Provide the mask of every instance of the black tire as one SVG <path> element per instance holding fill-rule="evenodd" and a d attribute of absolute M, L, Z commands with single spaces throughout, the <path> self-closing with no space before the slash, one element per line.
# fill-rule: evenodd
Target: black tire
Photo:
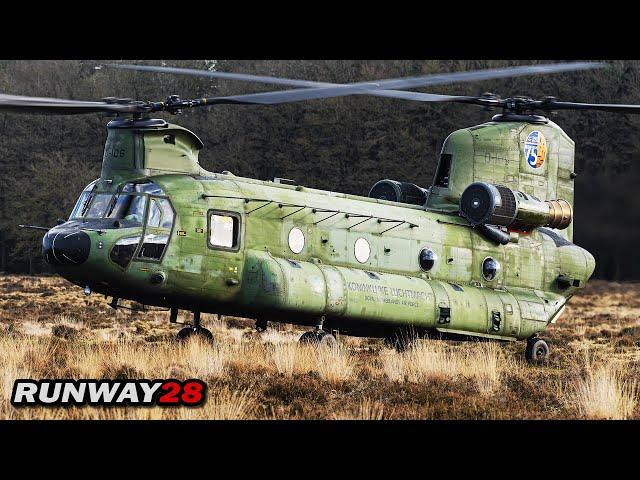
<path fill-rule="evenodd" d="M 325 332 L 321 332 L 318 334 L 318 338 L 317 342 L 319 346 L 329 348 L 338 348 L 338 343 L 335 337 L 331 333 Z"/>
<path fill-rule="evenodd" d="M 539 338 L 532 338 L 527 341 L 527 345 L 525 351 L 525 357 L 528 362 L 534 364 L 539 364 L 544 362 L 548 358 L 550 350 L 548 344 L 543 340 Z"/>
<path fill-rule="evenodd" d="M 194 335 L 200 336 L 200 338 L 213 342 L 213 336 L 212 332 L 205 328 L 189 326 L 181 329 L 176 336 L 177 340 L 183 341 L 189 338 Z"/>
<path fill-rule="evenodd" d="M 336 339 L 331 333 L 323 331 L 307 331 L 300 337 L 299 342 L 303 344 L 326 347 L 331 348 L 336 348 L 338 344 Z"/>
<path fill-rule="evenodd" d="M 306 345 L 319 343 L 318 342 L 318 336 L 316 332 L 314 331 L 307 331 L 300 336 L 299 342 Z"/>

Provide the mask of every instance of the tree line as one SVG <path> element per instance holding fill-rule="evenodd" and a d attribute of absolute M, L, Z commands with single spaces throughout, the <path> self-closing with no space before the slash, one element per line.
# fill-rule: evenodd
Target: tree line
<path fill-rule="evenodd" d="M 495 113 L 467 105 L 431 104 L 362 96 L 348 97 L 272 106 L 225 105 L 186 111 L 179 117 L 159 115 L 194 131 L 206 144 L 199 157 L 205 169 L 262 179 L 291 178 L 306 186 L 364 195 L 378 179 L 389 178 L 429 186 L 433 176 L 442 142 L 451 131 L 487 121 Z M 82 188 L 99 175 L 108 118 L 100 115 L 66 116 L 21 115 L 3 112 L 0 116 L 0 271 L 34 273 L 48 270 L 40 257 L 41 232 L 17 229 L 18 224 L 53 226 L 58 218 L 67 218 Z M 576 195 L 575 242 L 593 252 L 597 261 L 596 277 L 617 280 L 640 280 L 640 256 L 635 254 L 635 244 L 640 237 L 640 208 L 635 193 L 640 177 L 636 161 L 640 153 L 640 117 L 593 112 L 564 112 L 553 118 L 576 142 Z M 160 100 L 173 93 L 185 98 L 258 92 L 278 89 L 268 85 L 195 77 L 95 68 L 104 61 L 0 61 L 0 93 L 94 100 L 109 97 Z M 492 61 L 330 60 L 326 61 L 242 60 L 130 61 L 139 64 L 157 64 L 342 83 L 435 73 L 499 67 L 540 62 Z M 640 103 L 640 62 L 616 60 L 608 69 L 452 85 L 428 89 L 432 93 L 475 95 L 490 91 L 504 96 L 529 95 L 534 97 L 555 96 L 562 100 L 610 103 Z"/>

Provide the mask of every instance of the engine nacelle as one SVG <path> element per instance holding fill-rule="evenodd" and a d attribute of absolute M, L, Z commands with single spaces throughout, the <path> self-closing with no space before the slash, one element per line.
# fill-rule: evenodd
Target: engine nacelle
<path fill-rule="evenodd" d="M 460 199 L 460 214 L 474 226 L 487 225 L 493 225 L 507 227 L 512 230 L 527 232 L 538 227 L 549 227 L 555 229 L 566 229 L 572 222 L 572 209 L 570 203 L 562 199 L 545 201 L 519 191 L 515 191 L 507 187 L 481 182 L 477 182 L 468 186 L 464 191 Z"/>
<path fill-rule="evenodd" d="M 426 204 L 427 194 L 427 190 L 414 184 L 385 179 L 377 182 L 371 189 L 369 193 L 369 197 L 407 204 L 422 205 Z"/>

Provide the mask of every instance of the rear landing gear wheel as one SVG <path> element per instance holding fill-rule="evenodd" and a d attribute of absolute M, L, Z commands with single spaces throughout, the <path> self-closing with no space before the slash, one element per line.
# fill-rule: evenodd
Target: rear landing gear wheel
<path fill-rule="evenodd" d="M 201 339 L 213 342 L 213 336 L 212 332 L 205 328 L 201 327 L 190 326 L 182 329 L 177 333 L 176 338 L 181 341 L 189 338 L 193 336 L 199 336 Z"/>
<path fill-rule="evenodd" d="M 549 347 L 547 343 L 543 340 L 539 338 L 535 337 L 527 340 L 527 345 L 525 351 L 525 357 L 528 362 L 534 364 L 539 364 L 544 362 L 548 358 L 549 354 Z"/>
<path fill-rule="evenodd" d="M 298 341 L 302 344 L 320 346 L 331 348 L 336 348 L 338 344 L 336 339 L 331 333 L 323 331 L 308 331 L 303 334 Z"/>

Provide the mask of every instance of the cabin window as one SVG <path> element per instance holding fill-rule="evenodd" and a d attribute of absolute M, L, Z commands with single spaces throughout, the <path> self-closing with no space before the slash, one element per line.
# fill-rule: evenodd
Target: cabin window
<path fill-rule="evenodd" d="M 430 271 L 434 266 L 437 259 L 437 254 L 428 248 L 424 248 L 420 251 L 419 258 L 419 263 L 422 270 L 426 271 Z"/>
<path fill-rule="evenodd" d="M 370 257 L 371 252 L 371 248 L 369 243 L 366 239 L 362 238 L 358 238 L 355 243 L 354 248 L 354 254 L 356 258 L 359 263 L 364 263 L 368 261 Z"/>
<path fill-rule="evenodd" d="M 226 212 L 213 211 L 209 213 L 208 222 L 209 233 L 208 238 L 208 244 L 210 248 L 228 250 L 237 250 L 239 246 L 240 218 L 237 214 Z"/>
<path fill-rule="evenodd" d="M 449 184 L 450 175 L 452 160 L 452 154 L 441 154 L 440 161 L 437 172 L 434 184 L 439 187 L 448 188 Z"/>
<path fill-rule="evenodd" d="M 482 275 L 485 280 L 490 281 L 494 280 L 497 276 L 500 270 L 500 266 L 499 262 L 494 259 L 488 256 L 482 263 Z"/>
<path fill-rule="evenodd" d="M 293 253 L 298 254 L 304 249 L 305 242 L 305 238 L 304 234 L 300 228 L 294 226 L 289 233 L 288 238 L 288 243 L 289 247 Z"/>

